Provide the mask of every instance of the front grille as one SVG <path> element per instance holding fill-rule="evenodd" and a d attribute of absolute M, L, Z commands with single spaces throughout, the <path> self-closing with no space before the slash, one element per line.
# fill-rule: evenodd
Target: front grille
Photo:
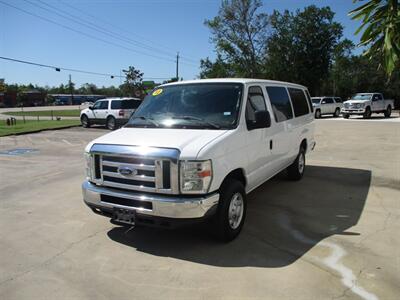
<path fill-rule="evenodd" d="M 126 190 L 132 190 L 146 192 L 172 193 L 171 186 L 171 161 L 167 159 L 153 159 L 137 157 L 106 154 L 95 154 L 93 168 L 94 166 L 95 183 L 105 186 Z M 131 170 L 132 174 L 125 174 L 119 171 L 121 168 Z"/>

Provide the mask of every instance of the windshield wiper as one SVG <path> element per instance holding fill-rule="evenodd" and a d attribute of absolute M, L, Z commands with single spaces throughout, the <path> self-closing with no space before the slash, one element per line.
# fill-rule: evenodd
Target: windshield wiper
<path fill-rule="evenodd" d="M 160 123 L 159 125 L 153 118 L 142 116 L 136 116 L 138 117 L 134 117 L 130 120 L 139 119 L 144 120 L 149 122 L 153 124 L 154 126 L 159 127 L 160 127 Z M 130 125 L 135 125 L 133 124 L 127 124 Z"/>
<path fill-rule="evenodd" d="M 216 129 L 220 129 L 222 127 L 216 124 L 201 118 L 192 116 L 175 116 L 171 118 L 174 119 L 192 120 L 199 121 L 203 123 L 207 124 Z"/>

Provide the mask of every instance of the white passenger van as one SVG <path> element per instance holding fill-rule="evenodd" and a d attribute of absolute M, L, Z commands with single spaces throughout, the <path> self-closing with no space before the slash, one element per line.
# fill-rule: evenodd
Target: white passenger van
<path fill-rule="evenodd" d="M 171 83 L 159 86 L 149 94 L 124 127 L 94 140 L 85 149 L 87 178 L 83 185 L 83 197 L 86 204 L 96 213 L 111 218 L 117 223 L 134 225 L 139 224 L 154 226 L 169 227 L 192 221 L 209 220 L 214 223 L 215 231 L 222 240 L 227 241 L 234 239 L 242 229 L 246 214 L 246 195 L 279 172 L 286 169 L 289 177 L 294 180 L 301 179 L 305 171 L 305 155 L 314 148 L 314 117 L 311 100 L 306 87 L 291 83 L 253 79 L 209 79 Z"/>

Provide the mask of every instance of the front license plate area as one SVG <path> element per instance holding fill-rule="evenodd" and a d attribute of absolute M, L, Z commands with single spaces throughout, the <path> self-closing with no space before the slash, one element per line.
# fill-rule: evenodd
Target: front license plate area
<path fill-rule="evenodd" d="M 131 225 L 135 225 L 136 213 L 136 211 L 135 210 L 131 210 L 120 208 L 113 208 L 113 219 L 118 222 L 127 224 Z"/>

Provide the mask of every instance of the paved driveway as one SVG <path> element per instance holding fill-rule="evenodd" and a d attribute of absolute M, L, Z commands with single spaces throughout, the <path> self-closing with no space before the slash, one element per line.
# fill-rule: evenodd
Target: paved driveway
<path fill-rule="evenodd" d="M 291 182 L 279 175 L 250 194 L 246 224 L 239 238 L 228 244 L 221 244 L 210 238 L 207 229 L 197 227 L 174 231 L 168 231 L 140 228 L 128 232 L 123 228 L 112 224 L 105 218 L 95 215 L 82 203 L 80 185 L 84 176 L 83 149 L 90 140 L 108 131 L 101 129 L 85 129 L 77 128 L 19 136 L 0 138 L 0 257 L 0 299 L 261 299 L 398 299 L 400 292 L 400 206 L 400 128 L 396 122 L 361 122 L 337 120 L 317 120 L 317 148 L 308 158 L 306 174 L 302 182 Z M 5 155 L 4 151 L 16 148 L 31 148 L 33 152 L 15 156 Z"/>

